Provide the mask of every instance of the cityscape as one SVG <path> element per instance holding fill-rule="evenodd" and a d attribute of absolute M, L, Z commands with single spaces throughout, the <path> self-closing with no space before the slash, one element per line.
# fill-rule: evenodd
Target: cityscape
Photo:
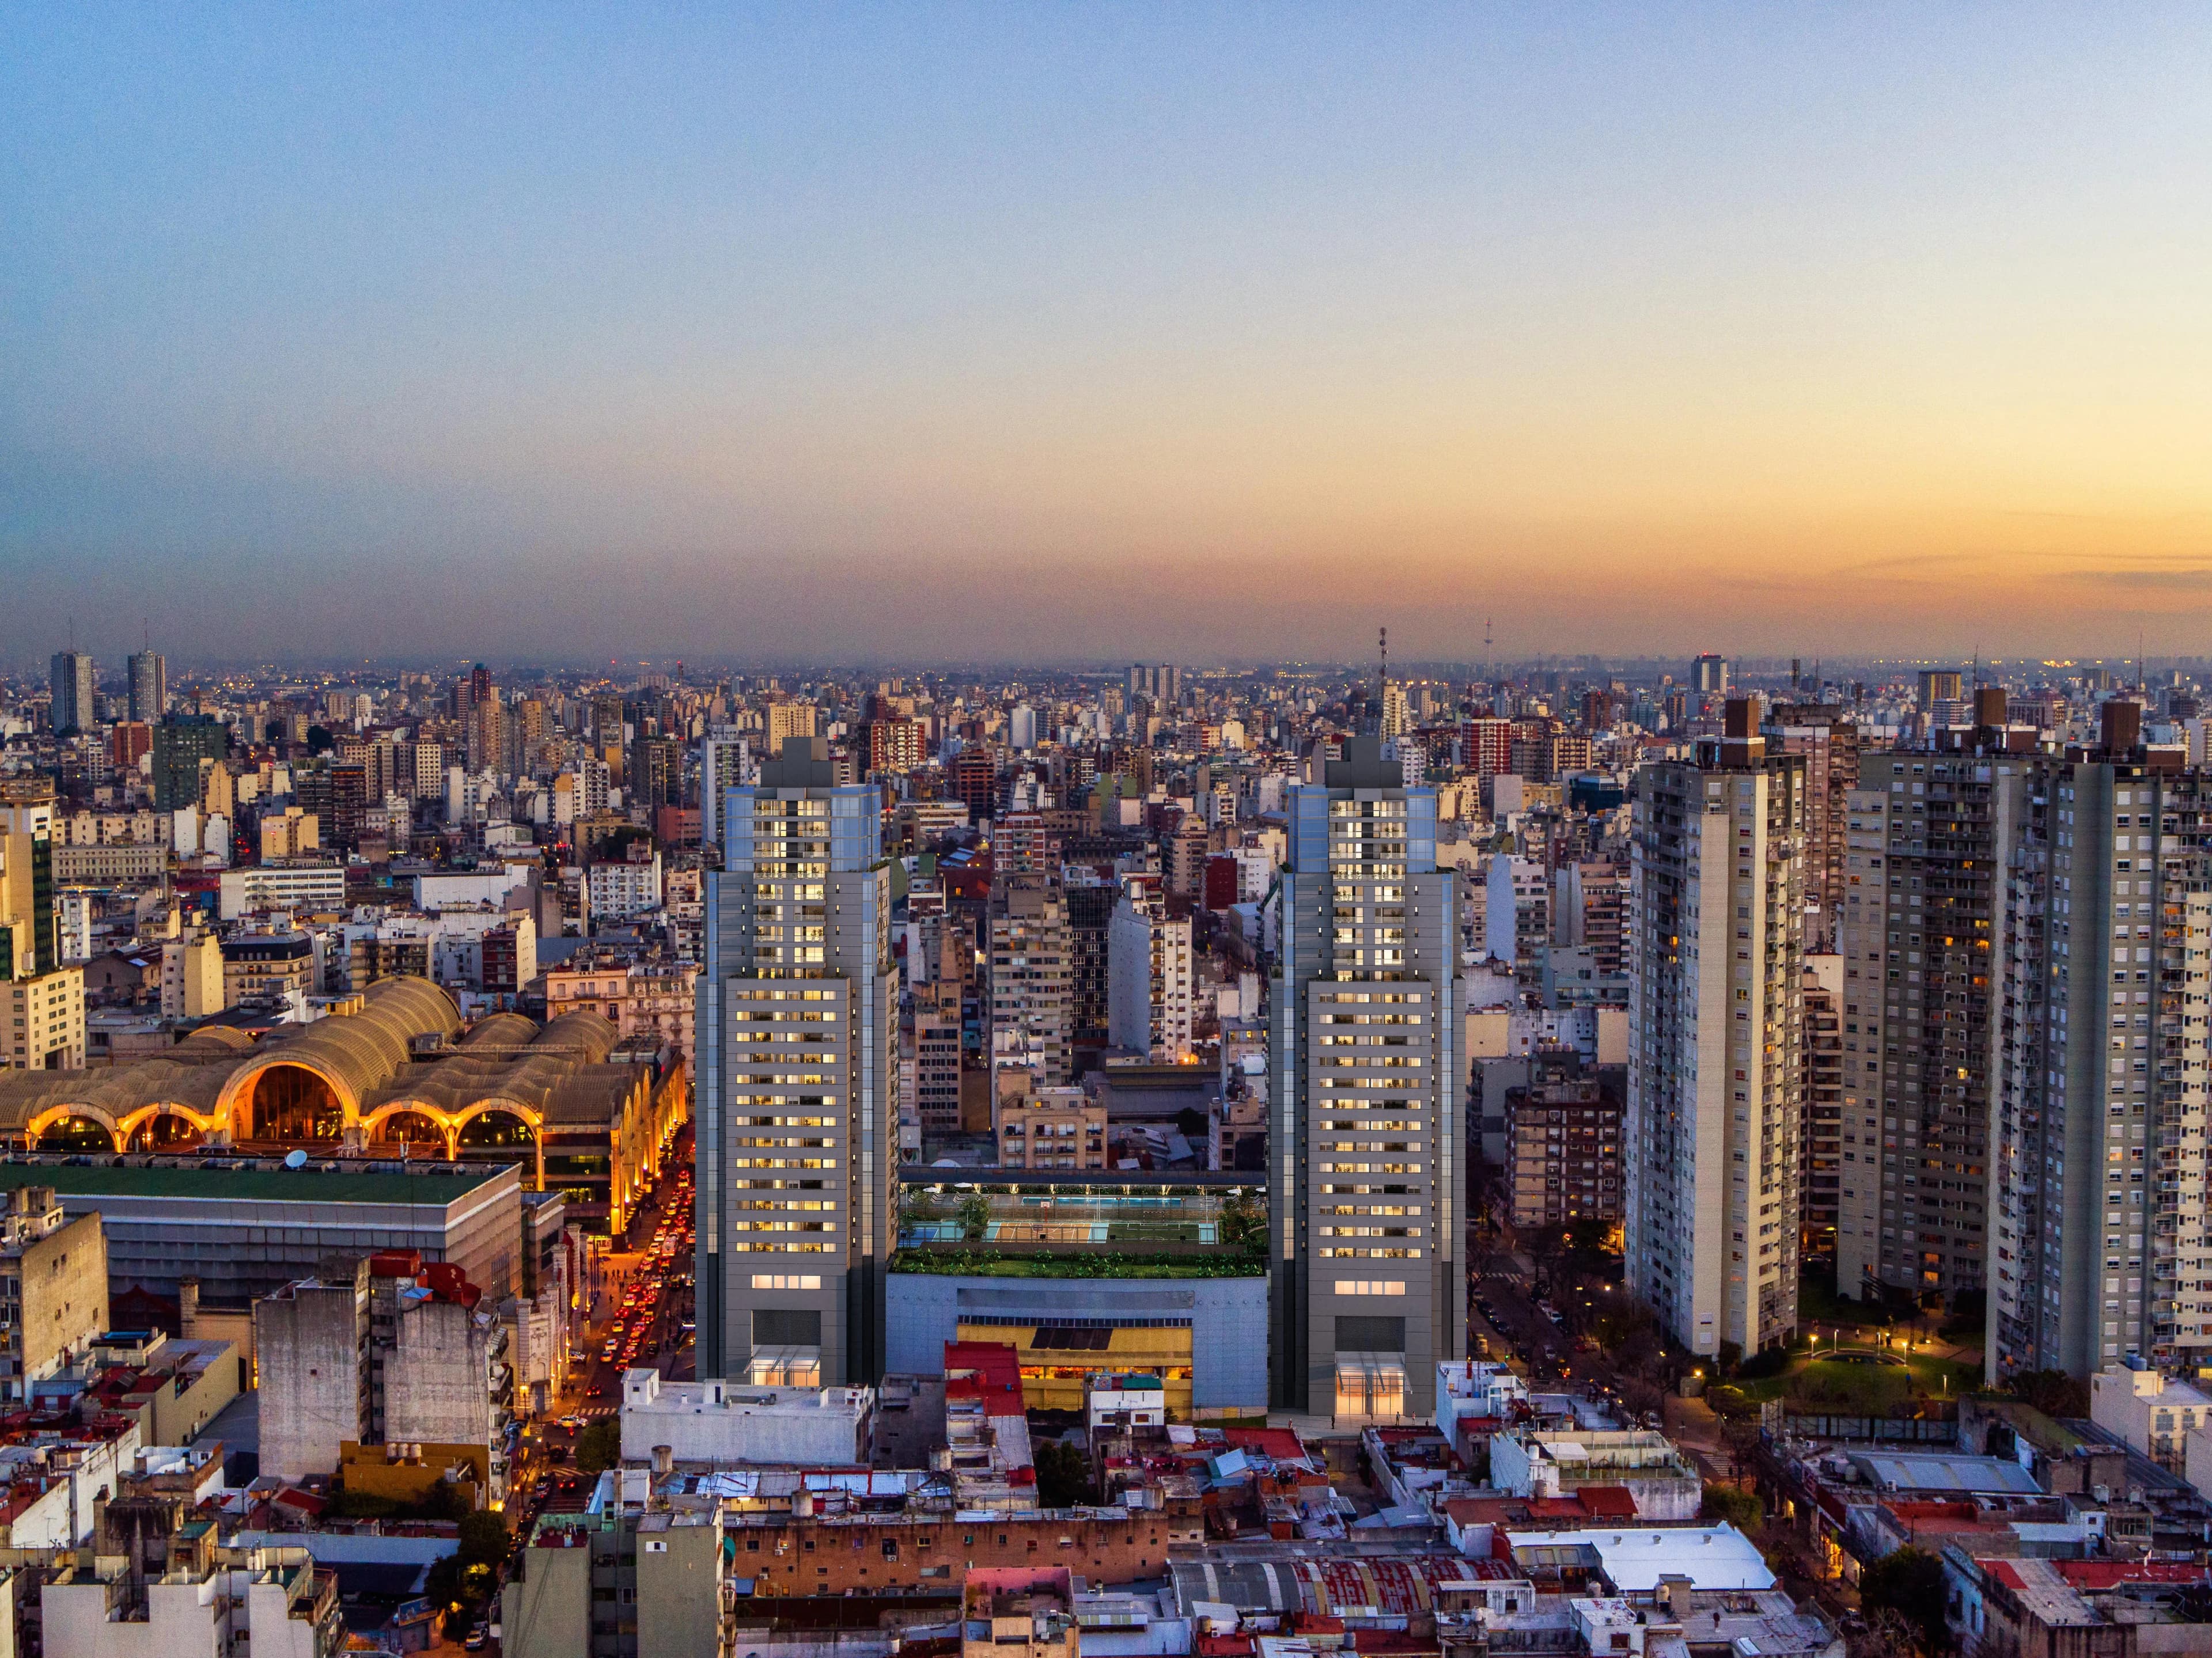
<path fill-rule="evenodd" d="M 532 1658 L 2212 1658 L 2212 564 L 2203 551 L 2204 19 L 2179 13 L 1109 8 L 137 13 L 31 5 L 9 17 L 0 274 L 0 1658 L 305 1658 L 457 1652 Z"/>

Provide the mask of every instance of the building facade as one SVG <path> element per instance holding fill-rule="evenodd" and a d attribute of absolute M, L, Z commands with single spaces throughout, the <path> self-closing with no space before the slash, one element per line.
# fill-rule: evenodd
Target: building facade
<path fill-rule="evenodd" d="M 1408 787 L 1374 738 L 1346 738 L 1344 760 L 1324 762 L 1322 781 L 1288 788 L 1289 859 L 1283 875 L 1282 944 L 1273 1008 L 1273 1129 L 1269 1145 L 1273 1401 L 1278 1408 L 1357 1418 L 1431 1413 L 1436 1362 L 1464 1352 L 1465 1292 L 1459 1208 L 1462 1098 L 1455 875 L 1435 868 L 1436 794 Z"/>
<path fill-rule="evenodd" d="M 756 782 L 726 794 L 724 871 L 706 877 L 706 964 L 698 983 L 697 1237 L 698 1375 L 746 1377 L 757 1351 L 811 1350 L 824 1382 L 870 1382 L 882 1371 L 882 1278 L 890 1248 L 897 1110 L 896 971 L 891 953 L 889 874 L 881 848 L 880 793 L 872 786 L 838 786 L 824 740 L 797 737 L 760 768 Z"/>
<path fill-rule="evenodd" d="M 1993 1375 L 2054 1367 L 2083 1376 L 2134 1357 L 2166 1366 L 2202 1363 L 2212 1345 L 2212 1236 L 2206 1233 L 2207 1005 L 2212 993 L 2212 795 L 2205 774 L 2145 749 L 2135 703 L 2105 703 L 2099 743 L 2050 760 L 2037 776 L 2026 827 L 2004 871 L 2002 1066 L 1996 1109 L 1989 1363 Z"/>
<path fill-rule="evenodd" d="M 1797 1324 L 1803 939 L 1802 756 L 1769 753 L 1749 701 L 1731 701 L 1723 738 L 1700 739 L 1693 759 L 1646 766 L 1635 804 L 1628 1109 L 1629 1181 L 1625 1242 L 1627 1287 L 1655 1309 L 1669 1333 L 1698 1356 L 1717 1356 L 1725 1345 L 1747 1355 L 1789 1339 Z"/>
<path fill-rule="evenodd" d="M 1845 1295 L 1953 1298 L 1985 1287 L 1993 1095 L 2002 1063 L 2003 1025 L 1996 974 L 2005 876 L 2022 831 L 2033 759 L 1969 743 L 1949 749 L 1867 753 L 1849 802 L 1843 926 L 1845 1093 L 1838 1209 L 1838 1284 Z"/>

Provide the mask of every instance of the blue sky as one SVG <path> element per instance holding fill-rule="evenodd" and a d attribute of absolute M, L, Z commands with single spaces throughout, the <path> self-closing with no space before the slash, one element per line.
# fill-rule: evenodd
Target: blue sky
<path fill-rule="evenodd" d="M 2211 590 L 2207 292 L 2210 15 L 2195 9 L 1528 7 L 9 8 L 0 82 L 0 658 L 41 658 L 67 628 L 112 655 L 152 621 L 176 653 L 1005 657 L 1358 655 L 1379 620 L 1415 654 L 1468 654 L 1488 615 L 1507 649 L 2124 649 L 2193 650 Z"/>

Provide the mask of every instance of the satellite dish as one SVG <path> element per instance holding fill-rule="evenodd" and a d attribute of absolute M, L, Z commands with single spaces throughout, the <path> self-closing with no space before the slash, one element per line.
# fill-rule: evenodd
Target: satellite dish
<path fill-rule="evenodd" d="M 298 1170 L 305 1168 L 308 1161 L 307 1154 L 302 1150 L 294 1150 L 284 1157 L 283 1165 L 287 1169 Z"/>

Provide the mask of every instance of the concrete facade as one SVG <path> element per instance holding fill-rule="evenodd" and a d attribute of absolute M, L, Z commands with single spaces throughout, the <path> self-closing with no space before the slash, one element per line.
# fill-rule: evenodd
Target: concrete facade
<path fill-rule="evenodd" d="M 109 1283 L 118 1291 L 136 1285 L 173 1298 L 185 1280 L 196 1278 L 203 1306 L 245 1308 L 294 1280 L 312 1277 L 325 1260 L 388 1249 L 417 1251 L 428 1261 L 450 1261 L 489 1297 L 506 1295 L 520 1282 L 520 1174 L 514 1168 L 434 1166 L 407 1174 L 0 1163 L 0 1186 L 50 1182 L 70 1218 L 98 1214 L 105 1224 Z"/>
<path fill-rule="evenodd" d="M 1267 1382 L 1255 1357 L 1267 1350 L 1269 1315 L 1268 1280 L 1262 1276 L 1175 1279 L 1113 1278 L 1033 1279 L 900 1272 L 889 1276 L 886 1297 L 887 1367 L 892 1373 L 931 1376 L 941 1373 L 945 1345 L 959 1339 L 962 1326 L 997 1327 L 1012 1341 L 1024 1327 L 1114 1328 L 1169 1325 L 1189 1330 L 1193 1410 L 1218 1412 L 1265 1407 Z"/>
<path fill-rule="evenodd" d="M 290 1481 L 336 1469 L 344 1443 L 369 1438 L 369 1279 L 365 1260 L 353 1276 L 332 1280 L 310 1278 L 289 1284 L 254 1305 L 254 1331 L 258 1364 L 260 1408 L 260 1467 L 263 1473 Z"/>
<path fill-rule="evenodd" d="M 1729 703 L 1729 736 L 1700 741 L 1694 761 L 1645 767 L 1635 806 L 1625 1273 L 1630 1291 L 1653 1306 L 1670 1334 L 1697 1355 L 1712 1357 L 1727 1343 L 1747 1355 L 1787 1339 L 1797 1323 L 1803 962 L 1802 756 L 1768 754 L 1747 702 Z"/>
<path fill-rule="evenodd" d="M 633 1368 L 624 1376 L 621 1418 L 623 1455 L 627 1461 L 648 1461 L 665 1446 L 678 1462 L 836 1467 L 867 1464 L 874 1406 L 872 1388 L 839 1387 L 813 1388 L 763 1388 L 714 1380 L 693 1383 L 665 1383 L 656 1370 Z"/>
<path fill-rule="evenodd" d="M 800 737 L 759 769 L 757 785 L 729 790 L 724 803 L 725 871 L 706 877 L 706 963 L 697 984 L 697 1369 L 701 1376 L 750 1376 L 755 1352 L 811 1351 L 821 1380 L 868 1382 L 882 1373 L 882 1277 L 890 1255 L 898 1107 L 897 974 L 891 950 L 890 874 L 882 853 L 879 795 L 870 786 L 840 786 L 823 741 Z"/>
<path fill-rule="evenodd" d="M 1402 769 L 1368 738 L 1346 738 L 1346 760 L 1324 762 L 1322 781 L 1286 790 L 1290 857 L 1282 878 L 1282 947 L 1272 1005 L 1271 1175 L 1273 1405 L 1352 1422 L 1431 1415 L 1436 1363 L 1464 1353 L 1466 1310 L 1461 1200 L 1464 1107 L 1455 872 L 1436 868 L 1436 793 L 1404 786 Z"/>

